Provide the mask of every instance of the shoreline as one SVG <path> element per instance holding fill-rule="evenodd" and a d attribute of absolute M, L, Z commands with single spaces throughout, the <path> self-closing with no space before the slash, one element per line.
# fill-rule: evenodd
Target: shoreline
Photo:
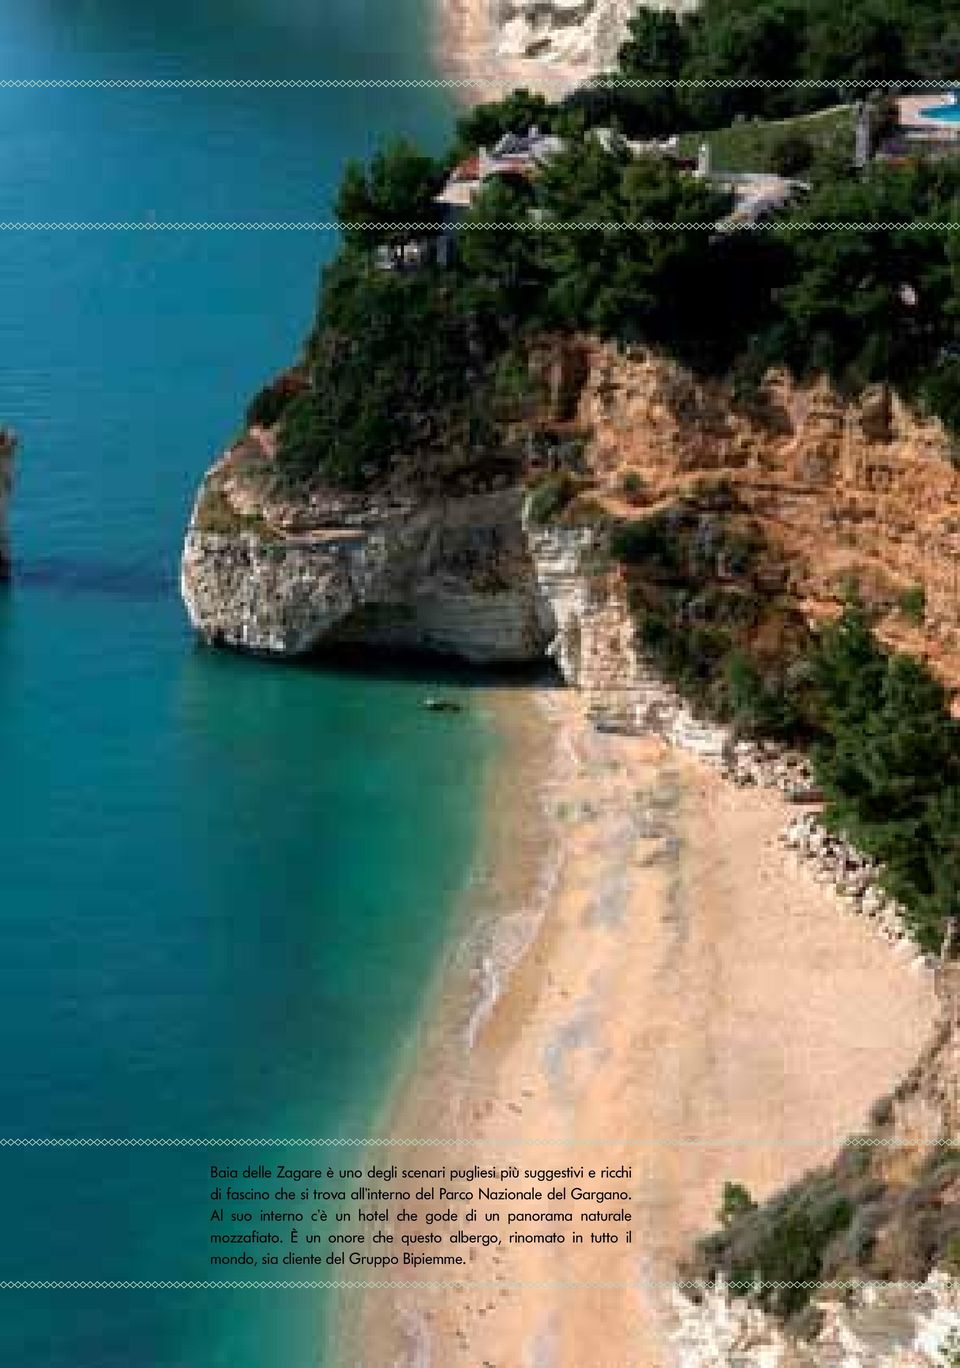
<path fill-rule="evenodd" d="M 791 808 L 770 791 L 736 789 L 707 767 L 656 739 L 599 734 L 583 718 L 573 690 L 518 690 L 491 700 L 503 738 L 487 788 L 479 870 L 426 1003 L 423 1021 L 383 1115 L 383 1137 L 443 1139 L 442 1144 L 377 1149 L 376 1161 L 425 1167 L 489 1161 L 548 1164 L 632 1163 L 633 1246 L 579 1254 L 544 1246 L 500 1247 L 495 1255 L 472 1252 L 468 1280 L 488 1278 L 494 1292 L 453 1285 L 357 1295 L 341 1301 L 339 1362 L 358 1368 L 469 1368 L 544 1363 L 553 1368 L 667 1368 L 671 1317 L 666 1288 L 692 1239 L 712 1228 L 724 1181 L 743 1182 L 759 1200 L 832 1157 L 841 1142 L 912 1065 L 937 1016 L 931 977 L 883 942 L 866 922 L 841 915 L 834 896 L 816 883 L 776 840 Z M 510 1286 L 571 1280 L 619 1282 L 619 1289 Z M 596 1325 L 604 1326 L 603 1358 L 597 1356 Z"/>
<path fill-rule="evenodd" d="M 496 685 L 475 694 L 497 739 L 482 785 L 476 848 L 463 893 L 451 913 L 447 939 L 423 995 L 420 1017 L 409 1039 L 401 1045 L 394 1081 L 378 1112 L 373 1137 L 448 1136 L 462 1128 L 465 1097 L 446 1086 L 453 1077 L 462 1084 L 463 1057 L 473 1058 L 473 1045 L 501 996 L 495 982 L 508 977 L 538 930 L 554 878 L 539 862 L 550 835 L 541 789 L 548 785 L 556 737 L 540 709 L 529 704 L 530 693 L 554 693 L 552 686 L 524 686 L 519 689 Z M 333 1310 L 331 1352 L 337 1368 L 372 1368 L 376 1365 L 421 1365 L 419 1357 L 372 1357 L 386 1353 L 379 1331 L 371 1334 L 370 1320 L 378 1321 L 381 1308 L 374 1295 L 340 1292 Z M 412 1163 L 412 1150 L 405 1146 L 397 1152 L 379 1147 L 364 1155 L 363 1163 Z M 525 800 L 516 802 L 515 780 L 517 767 L 534 776 Z M 415 1156 L 426 1167 L 447 1157 L 431 1147 Z M 519 843 L 526 855 L 519 860 L 502 861 L 499 856 Z M 442 1100 L 427 1083 L 437 1078 Z M 401 1353 L 406 1354 L 407 1336 L 404 1330 Z"/>

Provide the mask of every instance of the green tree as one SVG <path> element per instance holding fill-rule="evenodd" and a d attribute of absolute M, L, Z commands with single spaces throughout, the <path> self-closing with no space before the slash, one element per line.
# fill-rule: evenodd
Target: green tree
<path fill-rule="evenodd" d="M 947 918 L 960 918 L 960 787 L 954 784 L 932 795 L 926 805 L 924 819 L 918 840 L 918 854 L 920 866 L 911 884 L 904 882 L 898 869 L 893 871 L 892 885 L 916 917 L 921 938 L 932 950 L 937 948 Z"/>
<path fill-rule="evenodd" d="M 957 727 L 950 716 L 946 690 L 920 660 L 899 653 L 887 656 L 879 708 L 861 723 L 857 734 L 857 756 L 861 779 L 857 801 L 857 815 L 860 826 L 870 825 L 877 834 L 873 842 L 889 848 L 896 841 L 898 830 L 922 819 L 926 801 L 957 776 L 958 748 Z"/>
<path fill-rule="evenodd" d="M 526 330 L 540 322 L 547 274 L 543 259 L 542 240 L 531 216 L 535 194 L 529 184 L 517 178 L 508 179 L 496 177 L 489 181 L 475 200 L 458 237 L 458 258 L 463 282 L 462 290 L 465 307 L 486 315 L 496 316 L 512 332 Z"/>
<path fill-rule="evenodd" d="M 783 690 L 765 679 L 756 663 L 742 650 L 733 650 L 725 661 L 727 701 L 733 724 L 743 735 L 758 736 L 785 736 L 795 729 L 799 721 L 797 712 Z"/>
<path fill-rule="evenodd" d="M 914 223 L 947 216 L 946 189 L 939 174 L 922 166 L 910 169 L 875 167 L 863 181 L 848 179 L 825 183 L 793 213 L 793 219 L 827 227 L 792 232 L 792 278 L 780 295 L 780 303 L 794 340 L 792 359 L 799 369 L 827 372 L 836 382 L 858 389 L 871 382 L 906 382 L 924 368 L 939 344 L 944 325 L 943 289 L 949 266 L 944 243 L 932 241 L 931 232 L 909 226 Z"/>
<path fill-rule="evenodd" d="M 873 633 L 870 615 L 857 595 L 850 595 L 840 616 L 821 630 L 810 663 L 811 681 L 817 693 L 819 720 L 829 733 L 861 727 L 880 706 L 886 669 L 886 655 Z"/>
<path fill-rule="evenodd" d="M 630 80 L 675 82 L 680 78 L 690 52 L 688 31 L 671 11 L 640 9 L 628 24 L 628 34 L 619 51 L 617 77 Z M 608 87 L 606 108 L 595 98 L 594 121 L 616 122 L 625 132 L 649 136 L 673 132 L 682 118 L 682 100 L 675 85 L 665 85 L 660 87 L 612 89 Z M 597 81 L 597 95 L 603 91 L 604 81 Z"/>
<path fill-rule="evenodd" d="M 499 451 L 491 420 L 490 389 L 505 340 L 464 308 L 455 277 L 446 271 L 385 272 L 368 270 L 354 258 L 340 263 L 326 278 L 320 319 L 311 348 L 311 389 L 291 402 L 282 418 L 279 465 L 298 479 L 317 476 L 351 485 L 363 485 L 401 459 L 419 467 L 423 482 L 437 476 L 443 466 Z"/>
<path fill-rule="evenodd" d="M 694 36 L 690 57 L 683 72 L 685 78 L 704 83 L 687 91 L 684 102 L 691 124 L 698 128 L 728 125 L 736 116 L 776 118 L 796 112 L 805 103 L 790 86 L 781 90 L 755 88 L 745 84 L 712 89 L 706 84 L 712 81 L 749 82 L 757 78 L 795 80 L 802 63 L 806 16 L 803 5 L 789 0 L 768 0 L 757 5 L 708 4 L 693 30 Z"/>
<path fill-rule="evenodd" d="M 675 80 L 679 78 L 691 50 L 688 34 L 672 11 L 641 10 L 628 22 L 628 35 L 620 47 L 618 57 L 623 76 L 653 79 Z"/>
<path fill-rule="evenodd" d="M 747 1188 L 741 1184 L 728 1181 L 724 1184 L 721 1205 L 718 1215 L 719 1223 L 725 1228 L 731 1225 L 744 1215 L 757 1209 L 757 1205 L 751 1196 Z"/>
<path fill-rule="evenodd" d="M 681 174 L 662 160 L 650 157 L 632 158 L 624 149 L 605 150 L 594 138 L 586 138 L 550 162 L 541 180 L 541 201 L 548 217 L 571 228 L 549 232 L 544 245 L 545 258 L 552 277 L 548 297 L 552 316 L 564 328 L 585 328 L 625 341 L 669 341 L 695 332 L 694 317 L 700 329 L 711 329 L 709 278 L 710 229 L 730 206 L 728 198 Z"/>
<path fill-rule="evenodd" d="M 536 127 L 542 132 L 553 132 L 559 117 L 559 106 L 549 102 L 541 93 L 518 87 L 500 101 L 488 102 L 476 106 L 457 120 L 455 155 L 463 156 L 483 146 L 489 149 L 507 132 L 526 134 L 531 127 Z"/>
<path fill-rule="evenodd" d="M 421 152 L 410 142 L 399 139 L 375 154 L 367 168 L 354 161 L 347 164 L 336 201 L 335 211 L 348 246 L 368 251 L 386 244 L 398 259 L 405 244 L 421 234 L 412 233 L 404 226 L 413 223 L 439 223 L 439 214 L 433 199 L 441 185 L 440 169 L 434 160 Z"/>
<path fill-rule="evenodd" d="M 908 67 L 904 41 L 904 18 L 898 7 L 885 0 L 867 1 L 843 11 L 833 6 L 819 13 L 809 33 L 803 73 L 815 74 L 818 79 L 836 79 L 840 88 L 844 82 L 856 79 L 881 80 L 902 78 Z"/>

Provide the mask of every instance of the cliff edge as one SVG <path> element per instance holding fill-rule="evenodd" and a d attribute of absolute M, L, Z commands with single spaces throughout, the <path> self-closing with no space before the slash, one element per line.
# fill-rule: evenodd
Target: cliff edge
<path fill-rule="evenodd" d="M 223 457 L 205 477 L 193 511 L 182 558 L 181 588 L 192 624 L 208 642 L 291 657 L 342 643 L 438 653 L 480 664 L 522 664 L 541 658 L 556 629 L 540 590 L 521 525 L 522 490 L 516 485 L 429 497 L 419 503 L 382 491 L 363 496 L 321 491 L 303 502 L 261 497 L 259 478 L 270 463 L 269 437 L 255 431 Z"/>
<path fill-rule="evenodd" d="M 342 641 L 443 652 L 474 662 L 529 663 L 552 651 L 567 681 L 584 689 L 591 707 L 626 726 L 647 727 L 666 697 L 636 630 L 638 615 L 649 618 L 687 582 L 682 609 L 693 626 L 743 623 L 744 643 L 773 661 L 798 633 L 833 616 L 853 582 L 878 614 L 880 635 L 892 645 L 925 658 L 949 684 L 960 680 L 960 483 L 953 441 L 938 420 L 923 418 L 889 391 L 877 389 L 844 399 L 824 381 L 804 385 L 775 372 L 746 398 L 728 380 L 703 380 L 649 347 L 622 350 L 587 339 L 544 342 L 530 357 L 538 405 L 505 436 L 505 449 L 524 456 L 467 473 L 389 475 L 361 491 L 283 484 L 272 429 L 253 428 L 209 469 L 195 501 L 183 552 L 181 587 L 191 621 L 206 641 L 248 650 L 293 656 Z M 611 550 L 611 532 L 640 529 L 645 543 L 631 565 Z"/>

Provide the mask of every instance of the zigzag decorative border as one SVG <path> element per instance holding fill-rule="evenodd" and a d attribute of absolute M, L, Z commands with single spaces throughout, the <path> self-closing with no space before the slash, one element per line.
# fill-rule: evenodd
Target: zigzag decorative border
<path fill-rule="evenodd" d="M 441 1289 L 450 1287 L 525 1288 L 594 1288 L 623 1289 L 635 1287 L 704 1291 L 705 1280 L 687 1280 L 583 1281 L 574 1280 L 538 1281 L 502 1281 L 454 1279 L 438 1281 L 412 1278 L 404 1280 L 236 1281 L 65 1281 L 0 1281 L 0 1290 L 155 1290 L 184 1290 L 363 1289 Z M 923 1280 L 849 1280 L 768 1281 L 750 1280 L 749 1290 L 827 1289 L 848 1291 L 875 1288 L 919 1289 L 927 1286 Z"/>
<path fill-rule="evenodd" d="M 913 1133 L 908 1141 L 869 1135 L 810 1137 L 771 1146 L 768 1141 L 752 1139 L 738 1140 L 724 1135 L 715 1139 L 679 1138 L 661 1141 L 635 1138 L 565 1138 L 511 1139 L 499 1143 L 463 1137 L 420 1138 L 416 1137 L 225 1138 L 109 1137 L 0 1137 L 0 1148 L 236 1148 L 251 1147 L 274 1148 L 314 1148 L 337 1147 L 364 1148 L 405 1148 L 422 1147 L 482 1148 L 488 1150 L 536 1147 L 546 1149 L 572 1146 L 614 1146 L 619 1150 L 626 1149 L 726 1146 L 785 1148 L 796 1146 L 805 1148 L 827 1144 L 864 1149 L 914 1147 L 921 1141 L 932 1147 L 954 1148 L 953 1141 L 940 1135 L 926 1140 Z"/>
<path fill-rule="evenodd" d="M 0 222 L 0 232 L 248 232 L 275 231 L 298 232 L 331 232 L 373 230 L 396 232 L 437 232 L 442 225 L 436 223 L 346 224 L 326 221 L 310 222 L 216 222 L 198 221 L 188 222 L 147 220 L 143 221 L 12 221 Z M 536 223 L 465 222 L 457 225 L 456 232 L 513 231 L 519 228 L 524 231 L 552 233 L 567 232 L 643 233 L 668 232 L 719 232 L 717 223 L 687 223 L 644 221 L 629 223 L 607 222 L 546 222 Z M 786 221 L 734 222 L 722 224 L 724 232 L 857 232 L 922 231 L 949 233 L 960 229 L 960 221 L 864 222 L 847 223 Z"/>
<path fill-rule="evenodd" d="M 318 78 L 290 79 L 218 78 L 14 79 L 0 79 L 0 89 L 380 89 L 444 89 L 486 84 L 494 72 L 447 78 Z M 960 83 L 949 79 L 877 79 L 855 78 L 832 79 L 812 78 L 783 79 L 763 78 L 717 78 L 689 79 L 600 77 L 585 82 L 587 88 L 607 89 L 620 88 L 654 89 L 681 88 L 729 89 L 736 88 L 767 89 L 805 88 L 840 89 L 952 89 Z"/>

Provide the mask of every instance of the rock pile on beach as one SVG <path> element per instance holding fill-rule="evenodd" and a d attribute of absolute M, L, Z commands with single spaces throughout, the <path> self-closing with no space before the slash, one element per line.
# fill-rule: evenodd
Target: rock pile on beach
<path fill-rule="evenodd" d="M 790 801 L 800 803 L 818 802 L 822 800 L 822 794 L 817 786 L 810 759 L 802 753 L 785 747 L 773 741 L 738 741 L 727 748 L 723 758 L 722 771 L 725 777 L 740 788 L 754 786 L 776 789 Z"/>
<path fill-rule="evenodd" d="M 945 1348 L 960 1335 L 960 1287 L 957 1280 L 941 1272 L 932 1272 L 923 1283 L 867 1283 L 847 1300 L 816 1300 L 823 1322 L 814 1340 L 806 1341 L 790 1338 L 772 1316 L 762 1311 L 751 1298 L 732 1296 L 723 1283 L 703 1289 L 696 1298 L 676 1289 L 673 1298 L 678 1326 L 672 1336 L 679 1368 L 717 1368 L 735 1363 L 745 1368 L 942 1368 L 949 1360 Z"/>
<path fill-rule="evenodd" d="M 833 887 L 842 898 L 849 900 L 851 909 L 873 921 L 881 934 L 892 943 L 911 942 L 911 937 L 904 908 L 881 887 L 881 868 L 841 837 L 829 831 L 816 812 L 804 812 L 793 819 L 781 834 L 781 842 L 811 865 L 815 879 Z"/>

